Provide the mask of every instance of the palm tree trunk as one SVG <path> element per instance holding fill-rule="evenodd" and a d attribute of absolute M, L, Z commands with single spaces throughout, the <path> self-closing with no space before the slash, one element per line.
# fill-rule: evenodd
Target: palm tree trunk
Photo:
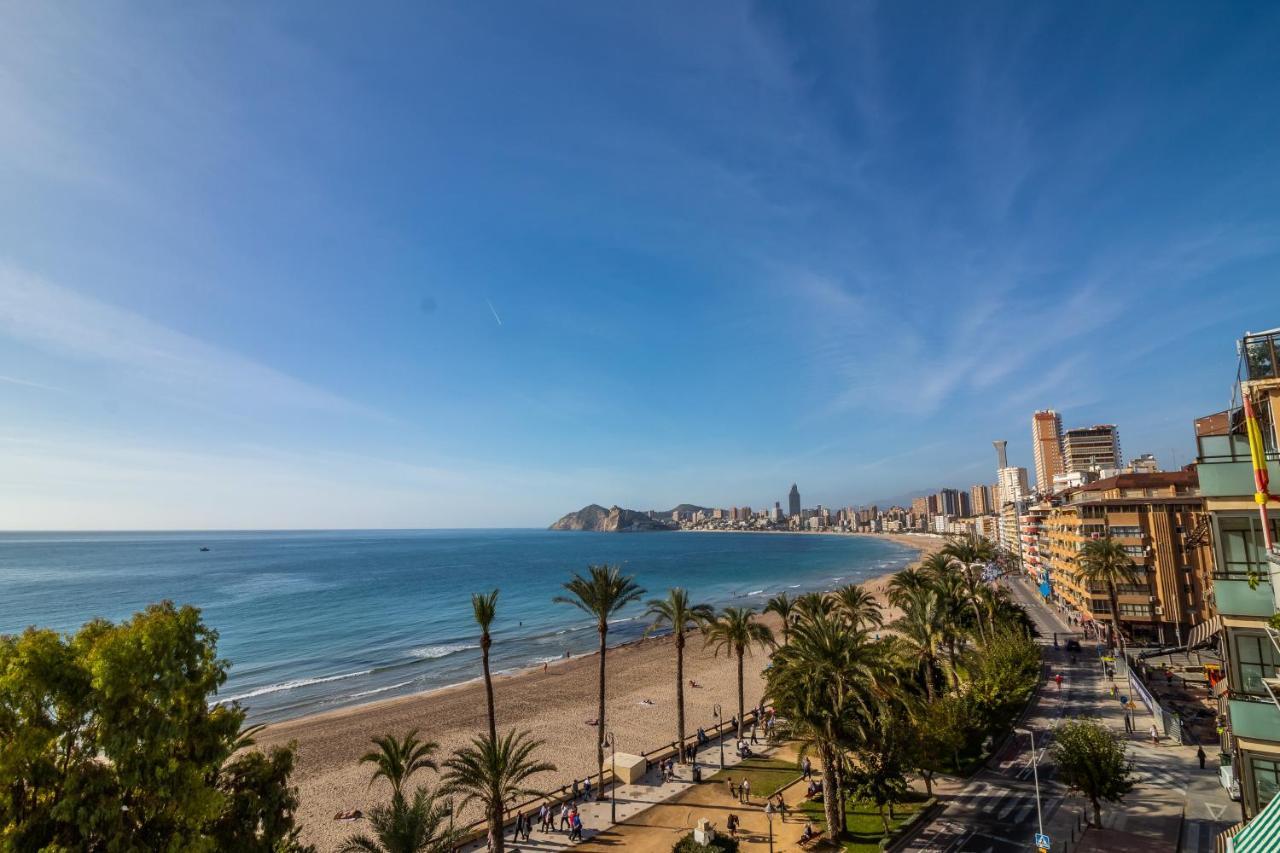
<path fill-rule="evenodd" d="M 931 704 L 935 698 L 934 675 L 934 667 L 932 655 L 926 655 L 924 662 L 925 664 L 925 683 L 927 698 Z"/>
<path fill-rule="evenodd" d="M 504 827 L 504 810 L 503 805 L 500 801 L 491 806 L 489 822 L 490 830 L 494 840 L 494 853 L 504 853 L 505 848 Z"/>
<path fill-rule="evenodd" d="M 740 648 L 737 652 L 738 716 L 738 729 L 737 736 L 740 740 L 743 736 L 745 703 L 744 705 L 744 650 Z"/>
<path fill-rule="evenodd" d="M 1094 825 L 1101 828 L 1100 803 L 1096 797 L 1091 797 L 1094 813 Z"/>
<path fill-rule="evenodd" d="M 1111 610 L 1111 619 L 1113 624 L 1114 634 L 1113 642 L 1117 645 L 1119 644 L 1121 635 L 1121 624 L 1119 619 L 1118 602 L 1118 598 L 1114 583 L 1108 580 L 1107 588 Z"/>
<path fill-rule="evenodd" d="M 983 626 L 983 622 L 980 609 L 976 600 L 976 599 L 972 601 L 972 608 L 975 614 L 980 640 L 985 643 L 986 638 Z"/>
<path fill-rule="evenodd" d="M 838 817 L 838 832 L 833 835 L 833 839 L 841 839 L 847 837 L 848 830 L 847 823 L 847 815 L 844 805 L 846 801 L 844 766 L 844 756 L 838 749 L 834 754 L 833 762 L 834 768 L 834 784 L 836 804 L 836 810 Z"/>
<path fill-rule="evenodd" d="M 683 684 L 683 655 L 685 640 L 683 628 L 677 631 L 675 640 L 677 660 L 676 674 L 677 688 L 677 723 L 679 742 L 679 759 L 682 764 L 686 761 L 685 746 L 685 714 Z"/>
<path fill-rule="evenodd" d="M 494 693 L 491 677 L 489 656 L 491 643 L 491 639 L 487 631 L 482 636 L 482 664 L 487 700 L 488 725 L 491 742 L 496 744 L 496 725 Z"/>
<path fill-rule="evenodd" d="M 833 839 L 837 839 L 842 829 L 841 803 L 837 796 L 834 769 L 834 751 L 829 744 L 824 743 L 819 746 L 823 769 L 823 805 L 829 836 Z"/>
<path fill-rule="evenodd" d="M 597 749 L 598 775 L 597 801 L 604 800 L 603 759 L 604 755 L 603 738 L 605 731 L 605 702 L 606 680 L 607 623 L 602 620 L 599 627 L 600 642 L 599 659 L 599 677 L 598 682 L 599 692 L 596 745 Z"/>

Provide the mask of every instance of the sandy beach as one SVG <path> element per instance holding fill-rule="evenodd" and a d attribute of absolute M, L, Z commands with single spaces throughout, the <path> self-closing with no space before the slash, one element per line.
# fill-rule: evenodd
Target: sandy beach
<path fill-rule="evenodd" d="M 334 822 L 333 814 L 345 809 L 367 810 L 388 797 L 385 782 L 369 787 L 370 769 L 357 762 L 371 747 L 369 738 L 386 733 L 401 735 L 416 727 L 423 738 L 438 741 L 440 759 L 487 727 L 483 684 L 472 682 L 454 687 L 301 718 L 271 725 L 256 738 L 262 747 L 296 741 L 297 763 L 293 778 L 302 798 L 299 816 L 305 841 L 324 851 L 332 850 L 342 838 L 366 825 Z M 558 766 L 536 782 L 549 790 L 595 771 L 595 728 L 585 723 L 595 717 L 597 655 L 588 655 L 494 679 L 499 731 L 514 727 L 530 730 L 546 743 L 540 755 Z M 610 649 L 608 661 L 609 694 L 605 719 L 617 738 L 619 752 L 642 753 L 675 741 L 674 645 L 671 637 L 661 637 Z M 713 705 L 720 701 L 727 717 L 736 712 L 736 669 L 732 659 L 714 657 L 695 633 L 686 646 L 685 677 L 702 685 L 685 691 L 687 733 L 692 735 L 699 725 L 713 725 Z M 760 673 L 768 659 L 763 650 L 756 650 L 746 667 L 746 702 L 749 708 L 759 700 L 764 686 Z M 885 534 L 889 538 L 928 554 L 945 544 L 941 537 Z M 865 586 L 882 599 L 888 575 L 866 582 Z M 433 773 L 417 778 L 418 783 L 434 784 Z"/>

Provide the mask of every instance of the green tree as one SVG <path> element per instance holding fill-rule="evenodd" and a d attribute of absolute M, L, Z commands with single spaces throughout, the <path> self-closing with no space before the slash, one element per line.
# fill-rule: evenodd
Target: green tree
<path fill-rule="evenodd" d="M 667 626 L 673 630 L 676 656 L 677 729 L 680 761 L 685 762 L 685 721 L 683 661 L 686 642 L 686 629 L 691 626 L 698 626 L 714 618 L 714 611 L 710 605 L 692 603 L 685 589 L 677 587 L 669 590 L 666 599 L 653 599 L 649 601 L 647 615 L 654 618 L 649 633 Z"/>
<path fill-rule="evenodd" d="M 883 700 L 864 710 L 865 724 L 861 727 L 857 753 L 858 761 L 851 765 L 849 789 L 853 797 L 875 803 L 882 821 L 885 835 L 889 834 L 894 804 L 902 800 L 908 788 L 906 773 L 912 750 L 911 731 L 903 708 L 897 701 Z"/>
<path fill-rule="evenodd" d="M 1101 824 L 1101 802 L 1119 803 L 1133 787 L 1131 776 L 1132 767 L 1127 757 L 1122 738 L 1100 723 L 1092 720 L 1070 720 L 1059 725 L 1050 751 L 1053 760 L 1058 768 L 1059 778 L 1072 789 L 1080 792 L 1089 799 L 1093 806 L 1095 825 Z"/>
<path fill-rule="evenodd" d="M 967 746 L 968 732 L 972 730 L 972 717 L 966 706 L 966 698 L 956 694 L 947 694 L 933 701 L 916 703 L 911 719 L 912 741 L 911 762 L 919 776 L 925 781 L 927 795 L 932 796 L 932 779 L 939 770 L 946 768 L 958 773 L 961 766 L 960 752 Z"/>
<path fill-rule="evenodd" d="M 1116 585 L 1138 583 L 1132 556 L 1125 551 L 1124 546 L 1111 537 L 1088 540 L 1079 553 L 1079 577 L 1088 584 L 1101 584 L 1105 586 L 1110 604 L 1111 618 L 1114 633 L 1113 640 L 1119 641 L 1121 633 Z"/>
<path fill-rule="evenodd" d="M 372 835 L 363 833 L 351 835 L 338 846 L 339 853 L 452 853 L 461 840 L 463 833 L 452 828 L 452 815 L 449 805 L 437 802 L 435 796 L 426 787 L 418 787 L 410 801 L 399 794 L 394 794 L 390 804 L 378 804 L 367 814 Z"/>
<path fill-rule="evenodd" d="M 537 760 L 535 754 L 543 745 L 543 741 L 533 739 L 529 732 L 512 730 L 496 742 L 483 735 L 472 739 L 471 745 L 458 750 L 444 762 L 443 791 L 449 795 L 462 795 L 461 806 L 476 801 L 482 806 L 498 853 L 504 851 L 503 832 L 504 813 L 508 805 L 522 797 L 540 796 L 542 792 L 529 785 L 530 778 L 539 773 L 556 771 L 555 765 Z"/>
<path fill-rule="evenodd" d="M 486 694 L 489 735 L 492 741 L 497 739 L 494 693 L 490 669 L 490 650 L 492 642 L 490 629 L 496 614 L 496 603 L 499 593 L 499 589 L 495 589 L 489 594 L 473 594 L 471 598 L 474 618 L 481 630 L 481 639 L 482 665 Z"/>
<path fill-rule="evenodd" d="M 986 632 L 981 607 L 981 590 L 986 586 L 982 578 L 982 572 L 986 566 L 996 559 L 996 549 L 993 543 L 984 537 L 975 534 L 961 537 L 951 537 L 948 542 L 942 549 L 941 554 L 951 560 L 961 571 L 966 593 L 966 601 L 972 609 L 976 620 L 976 628 L 980 639 L 985 639 Z"/>
<path fill-rule="evenodd" d="M 385 778 L 390 785 L 394 797 L 403 797 L 405 784 L 417 772 L 424 769 L 437 770 L 437 764 L 431 757 L 440 745 L 430 741 L 424 742 L 417 739 L 418 729 L 413 729 L 401 740 L 392 735 L 384 735 L 371 739 L 379 750 L 369 752 L 361 757 L 360 762 L 374 764 L 375 768 L 369 783 L 370 787 L 380 778 Z"/>
<path fill-rule="evenodd" d="M 198 609 L 162 602 L 118 624 L 95 619 L 70 636 L 32 628 L 20 635 L 0 637 L 0 776 L 6 783 L 0 791 L 0 846 L 17 850 L 78 849 L 207 851 L 227 837 L 242 839 L 244 849 L 301 850 L 292 816 L 296 800 L 286 781 L 293 764 L 291 749 L 232 757 L 241 741 L 244 712 L 236 706 L 209 703 L 226 678 L 228 664 L 216 656 L 217 633 L 203 624 Z"/>
<path fill-rule="evenodd" d="M 563 587 L 570 594 L 554 597 L 555 602 L 571 604 L 596 618 L 599 638 L 598 705 L 596 745 L 599 783 L 597 789 L 597 799 L 604 799 L 603 762 L 604 754 L 603 747 L 605 731 L 606 663 L 608 622 L 611 617 L 626 606 L 642 598 L 644 590 L 635 583 L 633 576 L 623 576 L 617 566 L 593 565 L 588 567 L 587 577 L 576 574 Z"/>
<path fill-rule="evenodd" d="M 763 612 L 776 614 L 781 620 L 782 624 L 781 628 L 784 647 L 788 643 L 792 624 L 797 616 L 796 607 L 796 601 L 784 592 L 770 598 L 766 604 Z"/>
<path fill-rule="evenodd" d="M 798 619 L 813 619 L 823 615 L 827 615 L 834 611 L 834 601 L 823 593 L 814 591 L 798 596 L 794 603 L 795 612 Z"/>
<path fill-rule="evenodd" d="M 923 668 L 924 687 L 929 701 L 935 699 L 937 659 L 940 647 L 947 639 L 943 601 L 938 591 L 931 586 L 913 589 L 899 600 L 902 614 L 891 626 L 897 633 L 897 640 Z"/>
<path fill-rule="evenodd" d="M 850 630 L 841 619 L 822 615 L 797 623 L 790 644 L 776 651 L 766 675 L 767 693 L 792 737 L 800 741 L 802 753 L 816 750 L 820 759 L 827 793 L 823 803 L 829 830 L 837 839 L 844 834 L 844 786 L 842 770 L 845 750 L 859 739 L 858 714 L 888 693 L 893 681 L 883 654 L 886 645 L 868 642 L 864 631 Z"/>
<path fill-rule="evenodd" d="M 217 784 L 224 797 L 224 807 L 209 831 L 216 850 L 223 851 L 241 851 L 245 853 L 279 853 L 283 850 L 312 850 L 299 842 L 300 828 L 296 825 L 295 814 L 299 804 L 297 789 L 288 783 L 293 770 L 295 744 L 291 743 L 287 748 L 273 747 L 268 754 L 257 750 L 238 752 L 221 770 Z"/>
<path fill-rule="evenodd" d="M 772 633 L 768 627 L 757 621 L 755 609 L 728 607 L 721 611 L 719 617 L 704 626 L 705 646 L 714 649 L 716 656 L 723 652 L 737 659 L 738 737 L 742 738 L 745 712 L 744 691 L 744 657 L 754 645 L 767 645 L 773 642 Z"/>
<path fill-rule="evenodd" d="M 832 595 L 836 609 L 841 612 L 853 627 L 858 628 L 880 627 L 885 623 L 879 602 L 872 594 L 861 586 L 856 584 L 849 584 L 836 590 Z"/>

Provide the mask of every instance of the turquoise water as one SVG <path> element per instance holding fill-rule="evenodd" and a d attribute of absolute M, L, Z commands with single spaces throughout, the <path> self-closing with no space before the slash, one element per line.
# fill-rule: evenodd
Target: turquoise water
<path fill-rule="evenodd" d="M 704 602 L 762 607 L 767 597 L 781 591 L 799 593 L 866 579 L 908 564 L 915 552 L 895 543 L 866 537 L 769 534 L 669 533 L 616 534 L 519 530 L 457 531 L 101 533 L 0 533 L 0 633 L 13 633 L 33 624 L 70 632 L 92 617 L 124 618 L 149 603 L 167 598 L 202 608 L 206 622 L 220 632 L 219 652 L 234 665 L 218 699 L 241 701 L 255 721 L 276 720 L 458 683 L 478 676 L 478 644 L 469 604 L 470 593 L 501 587 L 492 658 L 495 670 L 512 669 L 593 650 L 598 642 L 589 618 L 570 606 L 551 602 L 565 578 L 592 563 L 618 563 L 655 597 L 680 584 Z M 622 613 L 609 632 L 613 644 L 635 639 L 645 632 L 642 605 Z"/>

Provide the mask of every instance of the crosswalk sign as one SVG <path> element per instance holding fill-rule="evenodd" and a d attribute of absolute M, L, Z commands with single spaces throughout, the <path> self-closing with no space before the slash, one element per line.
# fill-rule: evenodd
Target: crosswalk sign
<path fill-rule="evenodd" d="M 1048 835 L 1043 833 L 1036 833 L 1035 846 L 1040 849 L 1046 851 L 1050 849 L 1050 840 Z"/>

